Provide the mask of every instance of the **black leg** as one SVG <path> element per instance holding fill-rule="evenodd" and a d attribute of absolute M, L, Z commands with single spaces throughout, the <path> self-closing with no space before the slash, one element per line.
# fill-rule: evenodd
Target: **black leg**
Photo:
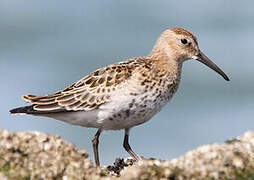
<path fill-rule="evenodd" d="M 94 136 L 92 140 L 94 154 L 95 162 L 97 167 L 101 166 L 100 165 L 99 159 L 98 146 L 99 142 L 99 138 L 101 131 L 99 128 L 98 130 Z"/>
<path fill-rule="evenodd" d="M 124 139 L 123 146 L 125 149 L 136 161 L 141 160 L 141 157 L 134 153 L 131 148 L 128 141 L 129 137 L 129 129 L 125 129 L 125 135 Z"/>

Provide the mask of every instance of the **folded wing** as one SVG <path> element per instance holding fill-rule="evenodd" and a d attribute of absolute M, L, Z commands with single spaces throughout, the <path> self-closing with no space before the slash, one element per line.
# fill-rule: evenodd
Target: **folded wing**
<path fill-rule="evenodd" d="M 111 94 L 114 92 L 118 85 L 128 80 L 136 66 L 134 62 L 136 60 L 130 60 L 126 62 L 108 66 L 100 69 L 86 76 L 82 79 L 65 89 L 56 93 L 44 96 L 39 96 L 29 95 L 21 96 L 24 100 L 33 104 L 32 108 L 36 111 L 44 112 L 46 113 L 50 112 L 73 111 L 81 111 L 79 110 L 89 111 L 97 108 L 101 105 L 106 103 L 110 101 Z"/>

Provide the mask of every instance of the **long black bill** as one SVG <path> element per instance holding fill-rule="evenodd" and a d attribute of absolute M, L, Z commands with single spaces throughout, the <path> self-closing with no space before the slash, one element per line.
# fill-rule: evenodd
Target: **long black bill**
<path fill-rule="evenodd" d="M 227 81 L 229 81 L 229 79 L 225 73 L 214 63 L 203 53 L 200 50 L 200 53 L 196 56 L 193 58 L 195 59 L 206 65 L 215 71 L 219 74 Z"/>

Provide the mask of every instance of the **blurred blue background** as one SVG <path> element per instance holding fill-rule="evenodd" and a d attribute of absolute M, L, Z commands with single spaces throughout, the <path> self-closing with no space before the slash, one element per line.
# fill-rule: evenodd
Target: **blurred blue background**
<path fill-rule="evenodd" d="M 254 130 L 254 64 L 253 60 L 254 54 L 254 1 L 229 1 L 223 0 L 176 1 L 152 0 L 140 1 L 108 0 L 80 1 L 22 0 L 0 1 L 0 80 L 1 84 L 0 93 L 0 128 L 15 131 L 24 131 L 29 130 L 61 135 L 64 139 L 88 151 L 93 159 L 91 140 L 96 130 L 70 125 L 53 119 L 27 116 L 10 116 L 8 110 L 18 106 L 27 105 L 20 99 L 21 95 L 28 94 L 43 95 L 57 91 L 71 84 L 97 68 L 133 57 L 147 55 L 161 32 L 167 28 L 176 26 L 188 29 L 198 37 L 200 48 L 218 65 L 229 75 L 231 81 L 227 82 L 216 73 L 197 61 L 192 60 L 184 63 L 182 79 L 178 92 L 169 104 L 149 122 L 132 129 L 130 139 L 130 144 L 137 153 L 146 157 L 154 157 L 162 159 L 169 159 L 180 156 L 185 152 L 201 145 L 216 142 L 220 143 L 229 138 L 241 135 L 248 130 Z M 100 155 L 102 164 L 111 164 L 116 157 L 125 157 L 129 156 L 122 147 L 123 131 L 111 131 L 102 134 L 100 144 Z"/>

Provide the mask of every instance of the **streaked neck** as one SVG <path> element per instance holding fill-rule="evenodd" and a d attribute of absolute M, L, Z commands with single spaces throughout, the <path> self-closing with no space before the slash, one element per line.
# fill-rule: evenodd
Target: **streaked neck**
<path fill-rule="evenodd" d="M 160 42 L 162 41 L 158 40 L 150 54 L 149 57 L 152 57 L 150 58 L 157 61 L 154 62 L 156 62 L 160 69 L 168 71 L 171 77 L 180 78 L 182 66 L 182 61 L 178 61 L 177 56 L 176 57 L 174 49 L 169 47 L 170 46 L 163 43 L 165 42 Z"/>

